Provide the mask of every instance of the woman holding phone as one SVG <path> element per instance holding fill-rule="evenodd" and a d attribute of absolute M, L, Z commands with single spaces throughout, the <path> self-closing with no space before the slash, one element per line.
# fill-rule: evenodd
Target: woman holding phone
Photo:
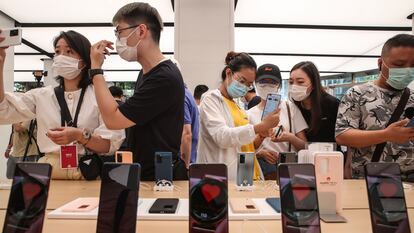
<path fill-rule="evenodd" d="M 256 154 L 264 175 L 268 179 L 272 179 L 276 177 L 276 166 L 280 152 L 296 152 L 305 148 L 306 140 L 305 131 L 308 127 L 302 115 L 297 107 L 292 102 L 281 100 L 280 95 L 276 95 L 280 90 L 282 83 L 281 73 L 278 67 L 273 64 L 265 64 L 258 68 L 257 77 L 255 83 L 257 93 L 261 98 L 262 100 L 259 104 L 248 111 L 249 120 L 252 125 L 262 120 L 263 112 L 267 112 L 266 107 L 276 105 L 280 108 L 280 121 L 277 127 L 272 129 L 271 136 L 268 137 L 257 134 L 254 144 L 256 150 Z M 269 94 L 274 94 L 273 101 L 276 103 L 269 104 L 267 98 Z"/>
<path fill-rule="evenodd" d="M 218 89 L 208 92 L 203 95 L 200 107 L 200 135 L 199 139 L 197 163 L 223 163 L 227 165 L 229 173 L 229 180 L 236 180 L 238 152 L 255 152 L 253 143 L 257 133 L 265 135 L 279 123 L 279 115 L 278 110 L 269 113 L 267 117 L 255 124 L 250 124 L 245 111 L 238 106 L 234 100 L 245 96 L 247 92 L 253 88 L 253 83 L 256 77 L 256 64 L 252 57 L 246 53 L 241 53 L 229 52 L 226 57 L 225 62 L 225 67 L 222 72 L 222 83 Z M 258 179 L 262 176 L 259 165 L 255 161 L 255 173 L 254 177 Z"/>
<path fill-rule="evenodd" d="M 82 175 L 78 167 L 63 167 L 66 162 L 70 162 L 85 155 L 88 151 L 101 155 L 113 154 L 119 147 L 125 137 L 123 131 L 108 130 L 102 121 L 88 73 L 90 66 L 90 49 L 91 45 L 88 39 L 75 31 L 67 31 L 59 34 L 54 40 L 53 44 L 55 51 L 53 62 L 53 70 L 60 85 L 56 88 L 49 86 L 34 89 L 22 94 L 5 92 L 3 81 L 3 70 L 6 57 L 5 47 L 0 48 L 0 124 L 9 124 L 37 119 L 37 139 L 40 152 L 46 154 L 38 161 L 49 163 L 53 166 L 52 179 L 82 179 Z M 61 112 L 65 112 L 61 108 L 58 100 L 61 96 L 62 104 L 66 104 L 70 116 L 73 120 L 68 122 Z M 65 152 L 69 147 L 71 152 L 68 156 L 61 156 L 61 152 Z M 71 153 L 77 151 L 77 156 Z M 0 37 L 0 42 L 5 39 Z"/>

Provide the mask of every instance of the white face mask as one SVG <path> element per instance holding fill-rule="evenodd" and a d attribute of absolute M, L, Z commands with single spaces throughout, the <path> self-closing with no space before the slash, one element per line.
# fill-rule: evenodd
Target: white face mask
<path fill-rule="evenodd" d="M 58 55 L 53 58 L 53 62 L 52 66 L 54 73 L 55 74 L 63 77 L 64 79 L 71 80 L 75 79 L 81 72 L 83 68 L 79 68 L 79 64 L 80 60 L 68 56 L 62 55 Z"/>
<path fill-rule="evenodd" d="M 278 92 L 278 86 L 280 85 L 272 84 L 262 84 L 258 83 L 260 84 L 256 84 L 256 91 L 257 95 L 261 97 L 261 99 L 266 100 L 266 98 L 268 95 L 269 94 L 274 94 Z"/>
<path fill-rule="evenodd" d="M 292 84 L 293 85 L 289 85 L 289 97 L 295 101 L 301 101 L 307 98 L 310 94 L 310 85 L 309 87 L 296 85 Z"/>
<path fill-rule="evenodd" d="M 131 47 L 127 45 L 127 41 L 130 36 L 138 29 L 138 27 L 132 31 L 128 36 L 122 38 L 118 38 L 116 41 L 116 50 L 120 57 L 125 60 L 130 62 L 137 61 L 138 54 L 137 50 L 137 46 L 140 44 L 141 40 L 141 39 L 138 41 L 136 45 Z"/>

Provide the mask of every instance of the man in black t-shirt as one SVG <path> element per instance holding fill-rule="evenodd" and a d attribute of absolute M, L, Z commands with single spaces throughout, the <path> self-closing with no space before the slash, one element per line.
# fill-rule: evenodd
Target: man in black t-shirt
<path fill-rule="evenodd" d="M 109 49 L 113 49 L 112 42 L 104 40 L 93 45 L 91 51 L 91 59 L 92 63 L 90 73 L 95 89 L 96 99 L 106 126 L 111 129 L 122 129 L 131 127 L 127 140 L 129 148 L 134 152 L 134 162 L 140 163 L 142 168 L 141 180 L 154 180 L 154 154 L 158 151 L 173 152 L 174 174 L 174 179 L 187 179 L 186 167 L 179 155 L 184 114 L 184 83 L 180 72 L 175 64 L 164 57 L 159 48 L 160 33 L 163 26 L 162 20 L 156 9 L 145 3 L 129 3 L 117 11 L 113 19 L 113 23 L 116 27 L 115 31 L 117 38 L 116 49 L 120 57 L 131 62 L 137 61 L 142 67 L 137 80 L 134 95 L 119 107 L 112 97 L 106 85 L 101 67 Z"/>

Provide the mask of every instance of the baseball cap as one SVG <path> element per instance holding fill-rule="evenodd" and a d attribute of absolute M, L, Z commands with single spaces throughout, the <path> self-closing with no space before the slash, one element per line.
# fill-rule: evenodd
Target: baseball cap
<path fill-rule="evenodd" d="M 279 67 L 273 64 L 264 64 L 258 68 L 256 75 L 257 76 L 255 81 L 256 83 L 259 82 L 264 79 L 272 79 L 277 82 L 280 83 L 282 82 L 282 79 Z"/>

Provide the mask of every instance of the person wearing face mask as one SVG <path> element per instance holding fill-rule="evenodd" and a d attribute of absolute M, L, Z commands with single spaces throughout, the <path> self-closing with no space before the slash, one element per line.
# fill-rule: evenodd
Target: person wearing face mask
<path fill-rule="evenodd" d="M 90 74 L 95 89 L 96 97 L 103 119 L 108 128 L 115 129 L 122 129 L 129 128 L 127 143 L 134 156 L 134 162 L 141 163 L 141 180 L 153 181 L 155 177 L 154 158 L 156 152 L 173 152 L 173 180 L 180 180 L 188 179 L 186 167 L 179 153 L 184 122 L 184 82 L 178 67 L 169 59 L 165 58 L 159 49 L 159 44 L 163 23 L 158 11 L 147 3 L 135 2 L 126 5 L 119 9 L 112 21 L 116 28 L 115 33 L 117 38 L 116 45 L 116 50 L 121 58 L 142 67 L 137 79 L 133 96 L 120 106 L 113 99 L 108 89 L 103 75 L 102 66 L 109 49 L 113 49 L 112 42 L 104 40 L 98 42 L 91 48 L 91 56 L 92 64 Z"/>
<path fill-rule="evenodd" d="M 414 36 L 407 34 L 399 34 L 386 41 L 382 49 L 381 56 L 378 60 L 379 75 L 377 80 L 353 87 L 343 96 L 339 108 L 335 136 L 338 144 L 348 146 L 349 152 L 347 160 L 345 177 L 362 178 L 365 164 L 372 161 L 389 162 L 396 162 L 400 164 L 403 179 L 413 179 L 414 169 L 413 149 L 400 146 L 414 139 L 414 127 L 406 127 L 409 120 L 404 118 L 403 111 L 414 106 L 413 90 L 406 87 L 414 80 Z"/>
<path fill-rule="evenodd" d="M 59 86 L 55 88 L 50 86 L 34 89 L 22 94 L 5 92 L 3 84 L 3 68 L 6 57 L 5 48 L 0 48 L 0 124 L 8 124 L 37 119 L 37 140 L 40 152 L 46 154 L 38 161 L 49 163 L 53 166 L 52 179 L 83 179 L 79 168 L 61 169 L 60 162 L 60 153 L 63 146 L 75 145 L 79 159 L 88 152 L 92 151 L 101 155 L 113 154 L 120 146 L 124 138 L 124 131 L 111 131 L 106 128 L 101 118 L 91 83 L 87 73 L 91 63 L 89 55 L 91 45 L 87 38 L 74 31 L 67 31 L 59 34 L 54 40 L 53 44 L 55 51 L 55 55 L 53 59 L 53 74 L 57 75 Z M 73 120 L 69 122 L 64 119 L 59 103 L 58 98 L 64 101 Z M 0 37 L 0 41 L 5 39 Z"/>
<path fill-rule="evenodd" d="M 325 91 L 321 84 L 319 72 L 315 64 L 309 61 L 297 63 L 290 71 L 289 88 L 289 97 L 300 110 L 305 120 L 309 127 L 305 132 L 306 134 L 307 141 L 312 142 L 335 142 L 335 136 L 334 138 L 336 120 L 339 103 L 339 100 Z"/>
<path fill-rule="evenodd" d="M 256 150 L 256 154 L 264 175 L 266 179 L 272 179 L 276 178 L 276 166 L 278 159 L 278 153 L 283 152 L 298 151 L 305 148 L 306 140 L 305 131 L 308 127 L 299 109 L 291 101 L 281 101 L 279 105 L 280 107 L 280 121 L 277 127 L 273 130 L 270 137 L 264 137 L 258 133 L 254 142 Z M 282 80 L 281 74 L 279 68 L 273 64 L 264 64 L 258 68 L 257 77 L 255 81 L 256 91 L 261 100 L 260 104 L 247 111 L 249 120 L 251 124 L 258 124 L 261 120 L 262 116 L 268 94 L 277 94 L 281 88 Z M 279 135 L 274 135 L 279 131 L 279 127 L 282 127 Z"/>
<path fill-rule="evenodd" d="M 226 65 L 222 72 L 222 83 L 218 89 L 207 92 L 203 95 L 200 107 L 200 116 L 199 143 L 197 153 L 197 163 L 223 163 L 227 165 L 229 180 L 236 180 L 238 152 L 254 152 L 255 150 L 253 142 L 257 134 L 268 135 L 270 129 L 274 128 L 279 122 L 279 109 L 273 112 L 256 124 L 250 124 L 246 112 L 233 100 L 245 96 L 248 91 L 253 88 L 253 83 L 256 77 L 256 64 L 252 57 L 246 53 L 229 52 L 226 57 L 225 62 Z M 255 160 L 255 178 L 258 179 L 263 177 L 257 160 Z"/>

